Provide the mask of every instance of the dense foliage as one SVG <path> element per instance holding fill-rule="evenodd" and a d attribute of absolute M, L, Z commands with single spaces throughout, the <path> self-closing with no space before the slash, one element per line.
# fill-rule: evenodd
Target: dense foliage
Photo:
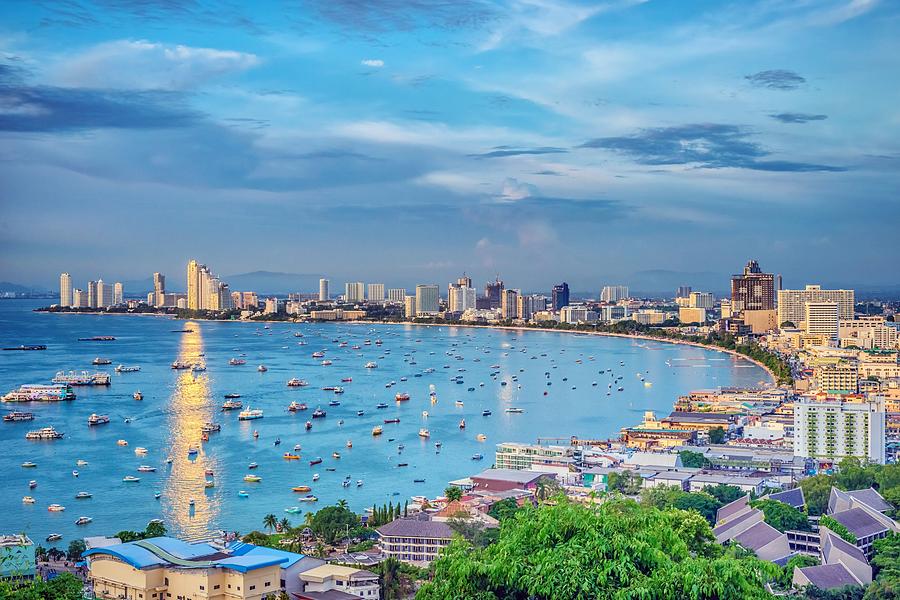
<path fill-rule="evenodd" d="M 0 581 L 0 598 L 7 600 L 83 600 L 82 581 L 70 573 L 64 573 L 48 581 L 38 579 L 28 582 L 20 586 L 13 582 Z"/>
<path fill-rule="evenodd" d="M 709 525 L 697 516 L 678 510 L 658 510 L 630 500 L 611 499 L 598 506 L 584 507 L 559 498 L 554 503 L 523 507 L 514 516 L 502 521 L 499 541 L 484 548 L 477 548 L 458 537 L 434 564 L 434 578 L 419 590 L 417 597 L 422 600 L 461 598 L 480 600 L 561 600 L 597 598 L 747 599 L 768 597 L 763 581 L 778 574 L 779 568 L 754 558 L 726 556 L 715 542 Z"/>
<path fill-rule="evenodd" d="M 354 513 L 345 507 L 336 505 L 323 508 L 316 512 L 311 519 L 310 526 L 313 532 L 327 543 L 332 544 L 340 537 L 357 526 L 359 522 L 359 517 Z"/>
<path fill-rule="evenodd" d="M 800 485 L 804 493 L 810 515 L 820 515 L 826 512 L 830 492 L 832 485 L 842 490 L 851 490 L 873 487 L 889 502 L 900 509 L 900 464 L 864 464 L 854 457 L 842 460 L 837 466 L 836 472 L 832 474 L 821 474 L 801 480 Z M 895 517 L 900 516 L 896 509 L 891 513 Z"/>
<path fill-rule="evenodd" d="M 792 530 L 796 530 L 807 531 L 811 530 L 809 523 L 807 514 L 795 508 L 777 500 L 766 499 L 752 502 L 753 507 L 763 511 L 765 522 L 781 532 Z"/>
<path fill-rule="evenodd" d="M 856 536 L 852 533 L 842 524 L 830 516 L 821 516 L 820 525 L 826 527 L 843 539 L 848 542 L 855 545 L 857 542 Z"/>
<path fill-rule="evenodd" d="M 683 466 L 690 468 L 704 468 L 709 465 L 709 461 L 702 453 L 688 450 L 684 450 L 679 453 Z"/>

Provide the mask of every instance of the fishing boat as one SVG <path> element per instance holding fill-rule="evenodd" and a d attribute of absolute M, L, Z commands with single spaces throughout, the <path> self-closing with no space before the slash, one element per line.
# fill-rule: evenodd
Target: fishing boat
<path fill-rule="evenodd" d="M 119 373 L 137 372 L 141 370 L 141 366 L 128 366 L 120 364 L 115 367 L 115 371 Z"/>
<path fill-rule="evenodd" d="M 299 492 L 303 493 L 312 491 L 310 486 L 302 485 L 301 485 L 299 486 L 292 487 L 292 491 L 295 492 Z"/>
<path fill-rule="evenodd" d="M 89 426 L 94 426 L 104 424 L 109 424 L 110 420 L 109 416 L 105 415 L 99 415 L 94 413 L 90 415 L 87 422 Z"/>
<path fill-rule="evenodd" d="M 133 476 L 130 475 L 123 477 L 122 481 L 128 483 L 135 483 L 140 481 L 140 478 Z"/>
<path fill-rule="evenodd" d="M 76 499 L 88 499 L 92 498 L 92 494 L 88 492 L 84 491 L 79 491 L 75 496 Z"/>
<path fill-rule="evenodd" d="M 322 418 L 326 416 L 326 411 L 320 408 L 317 408 L 312 414 L 312 418 Z"/>
<path fill-rule="evenodd" d="M 304 380 L 296 378 L 292 378 L 288 380 L 286 385 L 289 387 L 305 387 L 309 383 Z"/>
<path fill-rule="evenodd" d="M 309 460 L 309 465 L 312 466 L 319 464 L 323 462 L 323 460 L 321 457 L 317 457 L 310 461 Z"/>
<path fill-rule="evenodd" d="M 221 407 L 223 411 L 228 411 L 240 409 L 243 407 L 241 400 L 227 400 Z"/>
<path fill-rule="evenodd" d="M 31 496 L 27 496 L 27 495 L 22 498 L 22 502 L 25 504 L 35 504 L 35 499 Z"/>
<path fill-rule="evenodd" d="M 428 429 L 424 428 L 421 428 L 418 433 L 419 437 L 427 438 L 430 437 L 430 433 Z"/>
<path fill-rule="evenodd" d="M 267 372 L 268 368 L 264 365 L 259 365 L 257 368 L 258 372 Z"/>
<path fill-rule="evenodd" d="M 76 525 L 85 525 L 91 522 L 92 522 L 92 517 L 83 516 L 78 518 L 75 522 Z"/>
<path fill-rule="evenodd" d="M 247 409 L 240 412 L 238 416 L 238 420 L 253 420 L 263 418 L 263 411 L 260 409 L 253 409 L 249 407 Z"/>
<path fill-rule="evenodd" d="M 139 401 L 143 400 L 143 396 L 142 391 L 138 390 L 134 392 L 133 396 L 134 400 Z"/>
<path fill-rule="evenodd" d="M 377 436 L 382 435 L 384 429 L 380 426 L 374 426 L 372 430 L 372 434 L 373 436 Z"/>
<path fill-rule="evenodd" d="M 34 414 L 29 412 L 24 412 L 14 411 L 3 416 L 3 421 L 7 422 L 11 422 L 30 421 L 34 419 Z"/>
<path fill-rule="evenodd" d="M 283 459 L 290 460 L 298 460 L 301 458 L 300 455 L 287 452 L 283 454 Z"/>
<path fill-rule="evenodd" d="M 262 481 L 262 478 L 257 475 L 249 474 L 244 476 L 243 480 L 246 482 L 254 482 L 254 483 Z"/>

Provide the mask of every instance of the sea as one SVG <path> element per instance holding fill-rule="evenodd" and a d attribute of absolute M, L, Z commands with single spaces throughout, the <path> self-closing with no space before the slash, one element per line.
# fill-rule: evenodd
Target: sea
<path fill-rule="evenodd" d="M 41 544 L 51 532 L 63 535 L 59 548 L 76 538 L 142 528 L 152 519 L 162 519 L 172 534 L 198 540 L 220 530 L 246 532 L 263 528 L 262 519 L 269 512 L 299 525 L 307 513 L 343 499 L 356 511 L 390 502 L 402 503 L 414 495 L 439 496 L 449 482 L 492 467 L 496 443 L 507 441 L 567 444 L 571 436 L 602 440 L 642 421 L 644 410 L 666 416 L 678 396 L 697 389 L 772 385 L 770 376 L 755 364 L 729 354 L 686 345 L 558 332 L 381 324 L 187 321 L 152 315 L 74 314 L 33 312 L 47 301 L 1 300 L 0 305 L 0 347 L 45 343 L 46 351 L 0 351 L 0 395 L 23 384 L 48 383 L 58 371 L 106 371 L 113 381 L 105 387 L 77 387 L 74 402 L 3 404 L 0 410 L 34 412 L 33 422 L 0 423 L 3 483 L 0 487 L 0 534 L 24 532 Z M 240 394 L 244 408 L 262 409 L 264 418 L 239 422 L 238 411 L 221 411 L 225 393 Z M 50 425 L 65 435 L 60 441 L 26 441 L 27 431 Z M 292 486 L 308 485 L 317 502 L 300 502 Z M 207 367 L 203 373 L 170 368 L 178 360 Z M 201 441 L 201 428 L 207 423 L 219 423 L 222 430 Z M 109 415 L 110 424 L 88 427 L 91 413 Z M 292 400 L 308 405 L 307 411 L 288 412 Z M 306 379 L 308 387 L 287 387 L 290 378 Z M 92 336 L 115 336 L 115 341 L 77 341 Z M 115 373 L 119 365 L 140 366 L 137 372 Z M 112 364 L 94 367 L 92 360 L 107 357 Z M 48 512 L 50 503 L 66 506 L 63 512 Z M 316 407 L 327 411 L 325 418 L 311 418 Z M 87 526 L 74 524 L 81 515 L 93 519 Z M 243 481 L 249 473 L 262 477 L 257 483 Z M 395 401 L 397 393 L 409 393 L 409 401 Z M 91 499 L 75 499 L 81 490 L 92 494 Z M 321 388 L 343 386 L 343 395 Z M 286 460 L 284 453 L 300 454 L 300 460 Z M 155 472 L 138 472 L 140 465 L 155 467 Z M 26 494 L 36 499 L 34 504 L 22 503 Z M 228 364 L 231 358 L 247 361 L 239 365 Z M 371 434 L 381 424 L 383 435 Z"/>

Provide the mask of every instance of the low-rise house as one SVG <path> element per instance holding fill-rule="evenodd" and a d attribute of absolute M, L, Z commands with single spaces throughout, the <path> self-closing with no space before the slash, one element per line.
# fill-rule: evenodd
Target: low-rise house
<path fill-rule="evenodd" d="M 642 487 L 648 488 L 662 486 L 674 486 L 687 492 L 689 482 L 695 473 L 683 471 L 661 471 L 643 478 Z"/>
<path fill-rule="evenodd" d="M 873 551 L 872 544 L 877 540 L 887 536 L 893 532 L 900 532 L 900 525 L 881 511 L 893 508 L 875 490 L 867 489 L 844 492 L 832 486 L 829 498 L 828 515 L 843 525 L 857 539 L 856 546 L 867 556 L 871 556 Z"/>
<path fill-rule="evenodd" d="M 864 554 L 860 549 L 844 540 L 826 527 L 821 527 L 819 533 L 821 538 L 820 565 L 800 568 L 795 566 L 792 582 L 795 587 L 802 588 L 811 585 L 824 590 L 836 589 L 848 586 L 863 586 L 872 582 L 872 570 Z"/>
<path fill-rule="evenodd" d="M 406 562 L 417 565 L 426 565 L 436 559 L 441 550 L 449 544 L 453 535 L 453 531 L 447 523 L 428 519 L 425 514 L 418 518 L 401 518 L 381 526 L 376 529 L 379 536 L 379 546 L 385 555 Z"/>
<path fill-rule="evenodd" d="M 792 554 L 786 535 L 766 523 L 763 512 L 749 506 L 749 494 L 720 508 L 717 512 L 717 524 L 713 531 L 718 543 L 724 543 L 732 541 L 744 548 L 755 553 L 759 558 L 780 564 L 785 564 Z"/>
<path fill-rule="evenodd" d="M 369 600 L 380 600 L 379 576 L 367 570 L 333 564 L 323 564 L 298 574 L 303 590 L 295 594 L 301 598 L 310 598 L 310 600 L 319 600 L 329 596 L 313 595 L 334 591 L 342 592 L 353 598 L 363 598 Z"/>
<path fill-rule="evenodd" d="M 539 480 L 555 481 L 555 477 L 550 473 L 525 470 L 499 469 L 488 469 L 476 475 L 471 477 L 474 491 L 505 491 L 515 489 L 533 490 L 537 488 Z"/>
<path fill-rule="evenodd" d="M 761 493 L 766 486 L 767 479 L 759 477 L 712 473 L 698 473 L 690 478 L 687 483 L 689 492 L 702 491 L 706 487 L 715 486 L 721 484 L 734 486 L 739 488 L 745 492 Z"/>

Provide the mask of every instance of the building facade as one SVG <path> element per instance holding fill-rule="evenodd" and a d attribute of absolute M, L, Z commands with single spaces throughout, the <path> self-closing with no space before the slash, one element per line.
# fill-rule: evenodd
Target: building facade
<path fill-rule="evenodd" d="M 601 302 L 616 302 L 629 298 L 629 290 L 627 286 L 621 285 L 613 285 L 611 286 L 604 286 L 601 291 L 600 298 Z"/>
<path fill-rule="evenodd" d="M 779 290 L 777 295 L 778 299 L 777 313 L 779 326 L 785 322 L 790 322 L 802 329 L 806 318 L 806 312 L 805 305 L 810 302 L 833 302 L 837 304 L 839 319 L 844 320 L 852 320 L 854 315 L 855 295 L 854 290 L 824 290 L 818 285 L 807 285 L 804 290 Z"/>
<path fill-rule="evenodd" d="M 569 288 L 568 283 L 564 282 L 553 287 L 551 296 L 552 306 L 552 310 L 557 311 L 563 307 L 569 305 Z"/>
<path fill-rule="evenodd" d="M 154 299 L 153 306 L 160 307 L 166 306 L 166 299 L 165 276 L 158 272 L 153 272 Z"/>
<path fill-rule="evenodd" d="M 318 301 L 327 301 L 330 299 L 329 292 L 329 280 L 324 278 L 320 278 L 319 282 L 319 286 Z"/>
<path fill-rule="evenodd" d="M 770 273 L 763 273 L 756 260 L 750 260 L 744 268 L 743 273 L 734 275 L 731 282 L 731 315 L 737 315 L 746 310 L 771 310 L 775 308 L 775 276 Z"/>
<path fill-rule="evenodd" d="M 365 298 L 365 284 L 362 282 L 349 282 L 345 284 L 345 289 L 344 300 L 348 302 L 362 302 Z"/>
<path fill-rule="evenodd" d="M 62 273 L 60 276 L 60 296 L 59 305 L 62 307 L 67 307 L 72 306 L 73 301 L 72 296 L 72 283 L 70 273 Z"/>
<path fill-rule="evenodd" d="M 848 456 L 882 464 L 885 460 L 885 419 L 884 400 L 881 396 L 833 397 L 821 393 L 813 396 L 802 396 L 794 403 L 795 423 L 794 455 L 800 457 L 838 461 Z"/>

